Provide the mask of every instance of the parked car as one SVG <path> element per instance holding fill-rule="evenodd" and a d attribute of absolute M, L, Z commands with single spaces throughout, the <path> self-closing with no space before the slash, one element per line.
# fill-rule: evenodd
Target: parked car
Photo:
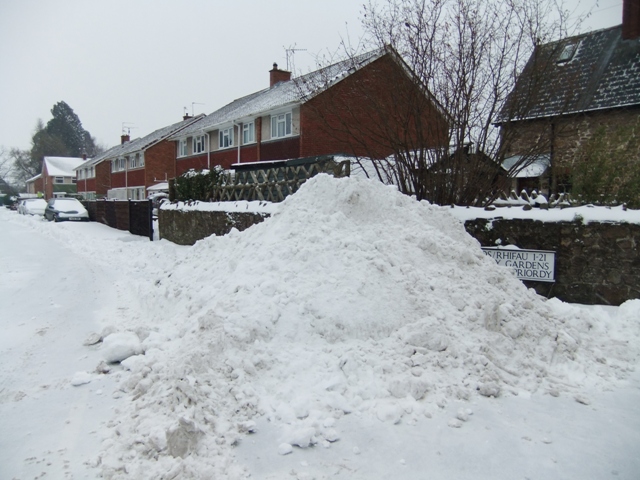
<path fill-rule="evenodd" d="M 31 199 L 24 199 L 19 202 L 18 209 L 18 213 L 25 215 L 39 215 L 43 217 L 47 203 L 44 199 L 38 198 L 33 198 Z"/>
<path fill-rule="evenodd" d="M 81 202 L 73 198 L 56 198 L 49 200 L 45 210 L 44 216 L 47 220 L 56 222 L 68 220 L 71 221 L 89 221 L 89 214 Z"/>

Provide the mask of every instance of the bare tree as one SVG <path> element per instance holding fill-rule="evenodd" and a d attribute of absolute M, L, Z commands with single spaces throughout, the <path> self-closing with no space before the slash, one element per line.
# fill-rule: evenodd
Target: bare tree
<path fill-rule="evenodd" d="M 363 17 L 366 39 L 363 45 L 394 51 L 406 64 L 411 86 L 394 78 L 384 96 L 361 81 L 356 94 L 368 99 L 368 115 L 375 116 L 378 125 L 373 129 L 353 121 L 354 115 L 336 101 L 333 116 L 318 110 L 327 127 L 340 130 L 353 143 L 359 143 L 360 154 L 368 143 L 368 157 L 375 159 L 373 169 L 381 180 L 392 179 L 403 192 L 441 204 L 483 204 L 492 200 L 507 177 L 527 166 L 537 154 L 547 148 L 542 137 L 535 148 L 506 170 L 502 168 L 508 138 L 500 138 L 500 130 L 495 126 L 518 77 L 538 43 L 566 36 L 568 31 L 577 26 L 566 23 L 571 13 L 555 0 L 371 0 L 365 7 Z M 443 132 L 442 122 L 434 121 L 434 105 L 442 119 L 446 119 L 447 129 Z M 362 57 L 351 53 L 348 57 L 355 65 Z M 375 150 L 390 152 L 383 160 Z M 539 68 L 536 73 L 544 76 L 544 68 Z M 510 135 L 509 129 L 503 129 L 502 135 Z"/>

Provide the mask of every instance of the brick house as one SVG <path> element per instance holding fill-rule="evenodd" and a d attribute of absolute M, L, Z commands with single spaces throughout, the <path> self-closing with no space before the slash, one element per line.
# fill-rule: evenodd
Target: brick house
<path fill-rule="evenodd" d="M 640 125 L 640 5 L 637 0 L 623 0 L 623 25 L 574 36 L 536 47 L 503 109 L 499 123 L 507 165 L 522 164 L 514 176 L 513 188 L 530 187 L 553 193 L 571 190 L 571 173 L 580 166 L 578 153 L 585 142 L 602 130 L 608 136 L 623 126 Z"/>
<path fill-rule="evenodd" d="M 270 71 L 269 87 L 236 100 L 170 137 L 175 141 L 176 163 L 176 174 L 179 175 L 190 169 L 198 170 L 218 166 L 228 169 L 234 164 L 299 158 L 330 154 L 341 154 L 374 158 L 384 158 L 394 152 L 391 142 L 381 140 L 389 130 L 402 130 L 406 137 L 413 139 L 415 148 L 446 145 L 448 130 L 446 116 L 434 98 L 421 86 L 416 83 L 409 68 L 394 50 L 387 47 L 346 60 L 293 79 L 290 72 L 282 70 L 275 63 Z M 410 110 L 419 103 L 427 107 L 420 109 L 419 118 L 413 118 Z"/>
<path fill-rule="evenodd" d="M 31 194 L 39 194 L 44 195 L 44 183 L 42 178 L 42 174 L 39 174 L 27 180 L 26 181 L 26 193 Z"/>
<path fill-rule="evenodd" d="M 184 117 L 183 121 L 159 129 L 141 138 L 131 140 L 129 135 L 122 135 L 120 144 L 81 165 L 76 169 L 78 190 L 86 199 L 109 198 L 124 200 L 128 199 L 137 200 L 146 198 L 149 188 L 175 176 L 175 144 L 167 138 L 201 119 L 203 115 L 194 117 Z"/>
<path fill-rule="evenodd" d="M 35 190 L 32 192 L 28 190 L 28 193 L 37 193 L 41 192 L 46 200 L 50 199 L 57 196 L 64 196 L 68 194 L 77 192 L 75 168 L 84 162 L 85 158 L 75 157 L 44 157 L 41 174 L 28 180 L 28 188 Z"/>

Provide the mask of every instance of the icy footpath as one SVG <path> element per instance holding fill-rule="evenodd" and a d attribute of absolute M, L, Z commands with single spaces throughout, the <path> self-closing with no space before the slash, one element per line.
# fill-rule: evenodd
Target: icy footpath
<path fill-rule="evenodd" d="M 640 300 L 621 306 L 615 324 L 559 301 L 545 301 L 483 255 L 477 244 L 445 209 L 417 202 L 375 182 L 317 176 L 284 202 L 272 218 L 246 231 L 205 239 L 191 248 L 171 249 L 167 255 L 148 259 L 141 250 L 137 261 L 146 277 L 136 287 L 142 312 L 117 325 L 117 329 L 135 331 L 145 353 L 122 361 L 127 370 L 119 390 L 132 398 L 111 423 L 111 432 L 97 461 L 105 478 L 244 478 L 249 472 L 234 460 L 233 446 L 255 430 L 258 418 L 267 419 L 283 433 L 272 451 L 282 454 L 315 445 L 329 447 L 341 438 L 341 417 L 352 414 L 391 423 L 411 423 L 434 414 L 449 401 L 473 399 L 476 395 L 496 397 L 527 392 L 574 397 L 588 404 L 587 389 L 611 389 L 637 365 Z M 464 422 L 469 413 L 463 409 L 457 422 Z"/>

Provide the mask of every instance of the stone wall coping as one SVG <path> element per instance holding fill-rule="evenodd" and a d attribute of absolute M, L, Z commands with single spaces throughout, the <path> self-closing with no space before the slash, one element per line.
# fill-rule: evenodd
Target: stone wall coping
<path fill-rule="evenodd" d="M 479 207 L 441 207 L 448 209 L 452 215 L 463 222 L 478 219 L 496 220 L 501 219 L 510 220 L 514 219 L 525 220 L 536 220 L 544 222 L 567 222 L 580 221 L 585 224 L 592 222 L 607 223 L 625 223 L 640 224 L 640 210 L 625 209 L 621 206 L 609 207 L 586 205 L 578 207 L 556 208 L 545 209 L 541 208 L 533 208 L 526 210 L 521 207 L 499 207 L 488 211 Z"/>
<path fill-rule="evenodd" d="M 233 213 L 251 213 L 274 214 L 278 207 L 278 204 L 270 202 L 260 201 L 213 202 L 193 201 L 195 202 L 177 202 L 171 203 L 167 202 L 161 205 L 161 210 L 189 211 L 224 212 Z"/>

